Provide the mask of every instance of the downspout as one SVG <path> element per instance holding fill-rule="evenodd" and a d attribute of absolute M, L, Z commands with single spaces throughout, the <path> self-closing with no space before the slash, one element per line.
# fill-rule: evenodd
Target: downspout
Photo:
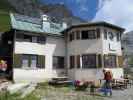
<path fill-rule="evenodd" d="M 67 34 L 64 33 L 65 45 L 65 72 L 68 77 L 68 54 L 67 41 Z"/>
<path fill-rule="evenodd" d="M 14 58 L 15 50 L 15 46 L 16 34 L 16 30 L 14 30 L 13 43 L 13 54 L 12 67 L 12 80 L 14 83 L 14 69 L 13 71 L 14 67 Z"/>

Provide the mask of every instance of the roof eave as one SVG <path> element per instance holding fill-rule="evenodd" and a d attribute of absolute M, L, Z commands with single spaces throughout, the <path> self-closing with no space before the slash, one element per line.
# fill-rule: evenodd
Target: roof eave
<path fill-rule="evenodd" d="M 111 24 L 103 21 L 104 22 L 100 22 L 86 23 L 82 23 L 77 25 L 73 25 L 66 29 L 61 32 L 64 33 L 72 29 L 73 28 L 85 27 L 92 26 L 100 26 L 111 27 L 116 29 L 122 32 L 126 31 L 125 30 L 124 28 Z"/>

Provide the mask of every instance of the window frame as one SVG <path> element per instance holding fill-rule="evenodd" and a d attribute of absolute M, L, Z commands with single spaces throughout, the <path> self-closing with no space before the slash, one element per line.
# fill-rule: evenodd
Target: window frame
<path fill-rule="evenodd" d="M 104 39 L 107 40 L 108 38 L 108 32 L 105 28 L 104 30 Z"/>
<path fill-rule="evenodd" d="M 108 31 L 109 38 L 112 42 L 113 41 L 115 36 L 114 37 L 114 33 L 110 31 L 109 33 Z"/>
<path fill-rule="evenodd" d="M 53 69 L 64 69 L 65 67 L 65 57 L 63 56 L 53 56 Z M 55 58 L 56 60 L 58 62 L 55 62 Z"/>
<path fill-rule="evenodd" d="M 80 68 L 81 67 L 81 63 L 80 58 L 82 56 L 78 55 L 76 57 L 77 68 Z"/>
<path fill-rule="evenodd" d="M 108 55 L 104 55 L 104 67 L 107 68 L 116 68 L 117 66 L 117 60 L 116 62 L 117 56 L 116 55 L 110 54 Z M 111 60 L 114 59 L 114 62 Z M 112 58 L 113 56 L 115 58 Z M 110 56 L 111 58 L 109 58 Z M 106 59 L 106 57 L 107 57 L 107 58 Z M 108 61 L 107 62 L 107 60 L 108 60 Z M 109 62 L 109 60 L 110 60 L 110 61 Z M 112 64 L 112 62 L 113 62 L 113 63 Z"/>
<path fill-rule="evenodd" d="M 38 35 L 40 36 L 30 35 L 20 33 L 19 32 L 16 36 L 16 41 L 23 42 L 27 42 L 36 43 L 45 44 L 46 42 L 46 36 Z M 33 38 L 37 38 L 36 39 L 34 42 Z M 29 36 L 29 41 L 28 39 Z M 26 40 L 26 38 L 27 38 L 27 39 Z"/>
<path fill-rule="evenodd" d="M 74 69 L 75 67 L 75 57 L 76 56 L 73 55 L 69 56 L 69 67 L 70 69 Z"/>
<path fill-rule="evenodd" d="M 97 35 L 96 30 L 92 29 L 93 30 L 88 30 L 88 39 L 96 39 L 97 37 Z"/>
<path fill-rule="evenodd" d="M 85 40 L 89 38 L 88 30 L 82 30 L 81 32 L 81 36 L 82 40 Z"/>
<path fill-rule="evenodd" d="M 73 41 L 74 40 L 74 36 L 75 36 L 74 32 L 70 32 L 72 33 L 69 33 L 68 37 L 69 35 L 69 42 Z"/>
<path fill-rule="evenodd" d="M 83 54 L 82 57 L 82 68 L 85 69 L 93 68 L 97 68 L 97 58 L 96 54 Z M 87 56 L 93 56 L 94 58 L 92 59 L 94 60 L 93 63 L 94 61 L 93 67 L 91 63 L 92 63 L 92 60 L 87 60 L 90 58 Z M 86 62 L 86 64 L 89 63 L 91 64 L 85 65 Z M 83 60 L 86 59 L 86 61 Z M 87 58 L 84 58 L 85 57 Z M 89 61 L 91 62 L 88 62 Z"/>
<path fill-rule="evenodd" d="M 39 58 L 39 56 L 43 56 L 46 57 L 43 55 L 38 55 L 26 54 L 22 54 L 21 61 L 21 68 L 22 68 L 26 69 L 24 68 L 29 69 L 44 69 L 45 67 L 45 63 L 46 60 L 44 58 L 44 64 L 43 62 L 44 65 L 42 66 L 41 67 L 42 63 L 40 64 L 38 63 L 40 63 Z M 23 56 L 28 56 L 28 66 L 27 67 L 23 67 L 22 63 L 23 59 Z M 35 56 L 36 56 L 36 66 L 34 67 L 31 66 L 32 57 Z M 41 60 L 41 62 L 42 62 L 42 61 Z"/>
<path fill-rule="evenodd" d="M 121 41 L 121 33 L 119 32 L 117 33 L 116 34 L 117 42 Z"/>

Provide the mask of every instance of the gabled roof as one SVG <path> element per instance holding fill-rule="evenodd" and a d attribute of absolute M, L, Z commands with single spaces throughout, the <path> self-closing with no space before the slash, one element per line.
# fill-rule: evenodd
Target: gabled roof
<path fill-rule="evenodd" d="M 125 29 L 116 25 L 114 25 L 103 21 L 101 22 L 94 22 L 86 23 L 82 23 L 77 25 L 73 25 L 68 28 L 67 29 L 63 31 L 63 33 L 68 31 L 74 28 L 78 28 L 92 26 L 101 26 L 113 28 L 123 32 L 125 31 Z"/>
<path fill-rule="evenodd" d="M 50 30 L 44 29 L 46 30 L 43 30 L 42 25 L 42 20 L 38 18 L 33 18 L 28 16 L 17 14 L 10 13 L 11 23 L 12 30 L 13 29 L 25 31 L 33 32 L 38 33 L 42 33 L 52 35 L 62 35 L 61 31 L 63 31 L 63 29 L 62 28 L 58 29 L 51 27 L 50 26 Z M 58 24 L 50 22 L 52 23 L 50 24 L 58 25 Z"/>

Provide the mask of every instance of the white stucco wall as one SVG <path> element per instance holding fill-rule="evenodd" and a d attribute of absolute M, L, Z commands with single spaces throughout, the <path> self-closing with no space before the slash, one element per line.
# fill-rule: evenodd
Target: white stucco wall
<path fill-rule="evenodd" d="M 72 79 L 77 80 L 82 80 L 95 81 L 101 79 L 105 78 L 104 77 L 103 73 L 103 69 L 75 69 L 77 70 L 73 69 L 68 71 L 69 75 L 68 73 L 69 77 L 72 77 Z M 120 79 L 123 75 L 123 68 L 112 68 L 108 70 L 111 70 L 113 74 L 113 78 L 118 79 Z"/>
<path fill-rule="evenodd" d="M 119 56 L 123 55 L 122 54 L 121 45 L 121 41 L 117 41 L 117 39 L 116 35 L 118 32 L 119 31 L 115 30 L 109 28 L 101 28 L 103 29 L 102 32 L 102 36 L 103 40 L 102 38 L 103 42 L 102 40 L 103 50 L 103 54 L 115 54 Z M 109 39 L 109 35 L 107 39 L 108 40 L 105 40 L 103 34 L 104 36 L 104 29 L 106 29 L 108 32 L 112 32 L 114 35 L 114 39 L 112 40 Z M 110 43 L 110 47 L 109 49 L 109 45 Z M 111 47 L 112 50 L 110 50 Z"/>
<path fill-rule="evenodd" d="M 69 66 L 69 57 L 72 55 L 76 55 L 91 54 L 101 54 L 103 53 L 103 49 L 102 44 L 103 46 L 102 42 L 102 38 L 96 39 L 89 39 L 83 40 L 81 39 L 77 40 L 76 37 L 76 36 L 74 37 L 75 39 L 71 41 L 69 41 L 69 37 L 67 37 L 67 65 L 68 63 L 67 67 L 69 68 L 70 64 Z M 70 34 L 72 32 L 76 32 L 77 30 L 81 32 L 82 30 L 91 30 L 91 29 L 93 30 L 99 27 L 87 27 L 85 28 L 81 28 L 73 29 L 69 32 L 66 34 Z M 80 38 L 81 38 L 81 33 L 80 34 Z"/>
<path fill-rule="evenodd" d="M 52 66 L 53 62 L 53 56 L 64 56 L 65 58 L 65 45 L 64 38 L 54 37 L 52 37 L 48 36 L 46 40 L 46 44 L 33 43 L 27 42 L 17 42 L 16 40 L 15 45 L 15 54 L 28 54 L 41 55 L 45 55 L 45 69 L 28 70 L 24 69 L 18 69 L 14 68 L 14 79 L 15 81 L 22 80 L 30 80 L 28 81 L 40 80 L 42 79 L 43 80 L 47 78 L 56 77 L 59 75 L 57 74 L 63 73 L 61 72 L 66 70 L 54 70 L 52 69 L 53 65 Z"/>
<path fill-rule="evenodd" d="M 31 69 L 33 70 L 29 69 L 31 70 L 25 69 L 20 69 L 14 68 L 13 71 L 14 72 L 13 77 L 15 82 L 41 82 L 46 81 L 52 78 L 53 77 L 59 77 L 57 76 L 65 71 L 63 70 L 56 70 L 46 69 L 48 70 L 44 69 L 46 70 L 42 69 Z"/>
<path fill-rule="evenodd" d="M 75 55 L 80 54 L 95 53 L 102 53 L 102 43 L 101 39 L 93 39 L 91 40 L 73 40 L 73 41 L 68 43 L 68 55 Z"/>
<path fill-rule="evenodd" d="M 101 30 L 101 35 L 100 39 L 84 40 L 72 40 L 70 43 L 68 39 L 67 48 L 67 57 L 68 69 L 70 66 L 69 59 L 70 55 L 77 55 L 90 54 L 88 53 L 93 54 L 103 54 L 101 55 L 108 54 L 114 54 L 118 56 L 122 56 L 121 46 L 121 42 L 119 41 L 118 43 L 116 36 L 116 35 L 118 32 L 117 30 L 105 27 L 99 27 Z M 84 80 L 84 79 L 87 80 L 93 80 L 102 79 L 103 77 L 103 75 L 102 70 L 104 69 L 69 69 L 68 72 L 68 76 L 73 79 Z M 121 68 L 114 68 L 110 69 L 112 70 L 114 76 L 112 77 L 117 78 L 121 78 L 119 77 L 123 76 L 123 69 Z M 115 35 L 114 39 L 113 40 L 113 41 L 109 39 L 109 36 L 107 40 L 104 39 L 104 29 L 105 29 L 109 32 L 113 32 Z M 78 30 L 80 31 L 88 29 L 88 30 L 90 29 L 94 29 L 98 27 L 91 27 L 89 28 L 81 28 L 73 29 L 69 32 L 68 33 L 68 34 L 72 32 L 76 32 Z M 110 45 L 114 50 L 112 52 L 109 48 L 109 43 Z M 82 63 L 81 66 L 82 68 Z M 102 63 L 103 65 L 103 62 Z"/>

